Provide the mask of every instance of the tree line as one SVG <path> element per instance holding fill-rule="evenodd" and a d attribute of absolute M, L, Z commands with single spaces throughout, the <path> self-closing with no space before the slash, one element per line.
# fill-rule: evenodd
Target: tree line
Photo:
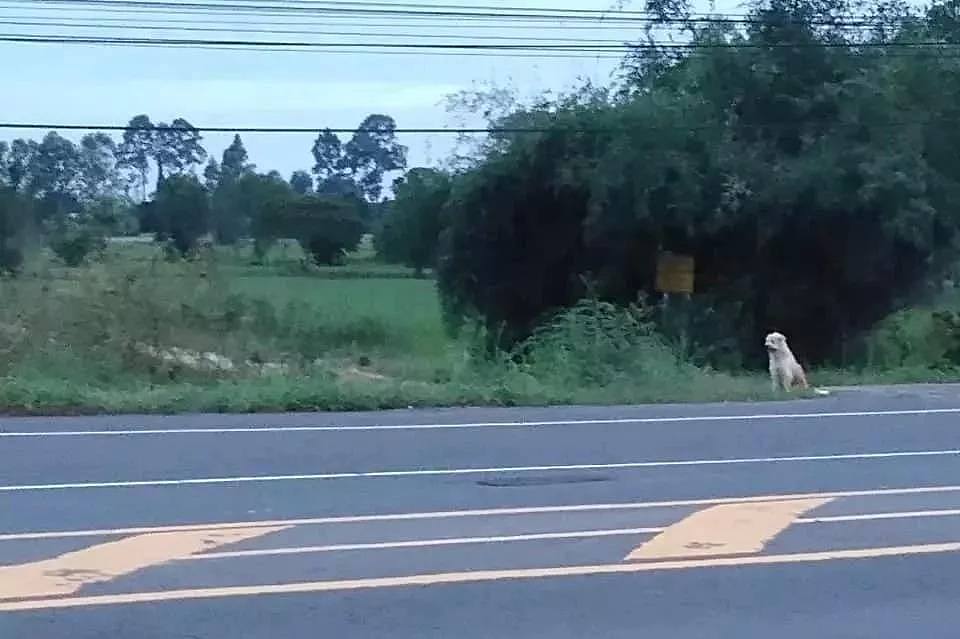
<path fill-rule="evenodd" d="M 147 115 L 133 116 L 119 141 L 104 132 L 91 132 L 75 142 L 51 130 L 42 140 L 18 139 L 0 143 L 0 272 L 16 274 L 30 245 L 44 242 L 67 264 L 76 265 L 105 244 L 105 236 L 150 233 L 179 255 L 189 255 L 205 235 L 222 244 L 232 244 L 243 238 L 253 238 L 260 258 L 276 238 L 297 238 L 316 263 L 335 263 L 371 229 L 383 207 L 383 186 L 386 174 L 405 168 L 407 149 L 396 141 L 396 124 L 390 116 L 375 114 L 368 116 L 346 142 L 329 130 L 321 131 L 312 146 L 313 170 L 297 170 L 287 179 L 275 171 L 262 173 L 250 161 L 241 137 L 237 134 L 218 160 L 207 153 L 201 132 L 183 118 L 154 123 Z"/>

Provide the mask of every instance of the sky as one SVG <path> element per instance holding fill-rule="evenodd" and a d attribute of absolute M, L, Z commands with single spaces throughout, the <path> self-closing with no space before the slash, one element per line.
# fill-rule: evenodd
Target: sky
<path fill-rule="evenodd" d="M 513 87 L 524 97 L 568 89 L 584 79 L 607 86 L 615 76 L 620 55 L 575 54 L 567 58 L 530 57 L 473 51 L 471 55 L 414 51 L 407 54 L 198 48 L 156 48 L 0 42 L 0 55 L 4 62 L 2 121 L 124 125 L 134 115 L 145 113 L 155 122 L 182 117 L 198 127 L 305 127 L 314 129 L 355 127 L 371 112 L 392 115 L 400 128 L 483 126 L 483 120 L 460 122 L 445 110 L 444 97 L 459 91 L 491 85 Z M 642 24 L 552 22 L 533 24 L 501 19 L 491 22 L 444 18 L 412 20 L 388 16 L 337 16 L 297 13 L 246 13 L 233 9 L 246 3 L 307 7 L 325 0 L 0 0 L 0 37 L 20 34 L 314 41 L 347 43 L 370 42 L 410 43 L 472 41 L 482 37 L 526 40 L 601 39 L 610 43 L 636 40 L 642 33 Z M 315 134 L 246 133 L 242 135 L 251 159 L 260 171 L 277 170 L 288 177 L 293 170 L 312 168 L 311 147 Z M 470 5 L 504 12 L 540 9 L 612 11 L 617 4 L 631 11 L 644 8 L 641 0 L 408 0 L 416 5 Z M 401 134 L 400 141 L 409 147 L 408 166 L 434 165 L 448 158 L 455 147 L 454 134 Z M 746 9 L 743 0 L 695 0 L 695 12 L 742 13 Z M 204 135 L 205 148 L 218 160 L 233 135 L 212 133 Z M 403 9 L 403 0 L 328 0 L 328 4 L 363 6 L 366 1 Z M 231 7 L 215 12 L 185 9 L 181 3 L 231 3 Z M 44 131 L 0 130 L 0 139 L 43 136 Z M 165 7 L 127 8 L 143 2 L 162 2 Z M 61 132 L 74 140 L 83 134 Z"/>
<path fill-rule="evenodd" d="M 1 43 L 0 51 L 4 64 L 3 122 L 125 124 L 134 114 L 147 113 L 154 122 L 183 117 L 196 126 L 354 127 L 370 112 L 393 115 L 399 127 L 445 127 L 459 124 L 443 107 L 445 95 L 489 83 L 515 86 L 523 96 L 565 89 L 584 77 L 602 85 L 609 83 L 618 63 L 615 59 L 584 56 L 563 59 L 470 55 L 396 55 L 343 53 L 119 47 L 66 44 Z M 38 34 L 163 36 L 180 38 L 307 39 L 353 42 L 376 39 L 376 33 L 407 33 L 414 37 L 396 42 L 444 41 L 443 36 L 469 37 L 495 34 L 522 37 L 631 38 L 640 30 L 637 26 L 605 30 L 515 25 L 501 31 L 450 22 L 430 24 L 399 23 L 392 17 L 339 20 L 224 15 L 198 18 L 173 11 L 148 14 L 121 13 L 111 7 L 79 10 L 70 6 L 51 7 L 27 0 L 0 0 L 0 32 Z M 243 133 L 250 158 L 262 172 L 275 169 L 287 176 L 296 169 L 308 169 L 313 165 L 310 149 L 314 135 Z M 253 21 L 254 28 L 324 30 L 336 35 L 276 35 L 238 32 L 194 33 L 84 28 L 79 24 L 141 24 L 170 18 L 196 20 L 207 26 L 225 27 L 216 20 Z M 404 134 L 399 140 L 409 147 L 408 166 L 435 164 L 449 156 L 455 142 L 453 135 Z M 610 9 L 614 0 L 447 0 L 448 4 L 481 5 L 491 7 Z M 204 134 L 205 148 L 218 159 L 232 134 Z M 44 132 L 4 130 L 0 137 L 42 137 Z M 349 31 L 368 34 L 360 37 L 337 35 Z M 63 20 L 70 28 L 49 26 Z M 80 134 L 61 132 L 76 140 Z M 442 0 L 420 0 L 424 5 Z"/>

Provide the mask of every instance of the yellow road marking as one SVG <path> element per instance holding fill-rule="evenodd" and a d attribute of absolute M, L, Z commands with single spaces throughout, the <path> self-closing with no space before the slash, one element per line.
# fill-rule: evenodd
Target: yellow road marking
<path fill-rule="evenodd" d="M 251 586 L 175 590 L 80 597 L 10 601 L 0 601 L 0 612 L 12 612 L 19 611 L 221 598 L 240 596 L 298 594 L 411 586 L 419 586 L 557 577 L 568 577 L 718 567 L 735 567 L 819 562 L 833 560 L 864 559 L 952 552 L 960 552 L 960 542 L 776 555 L 762 555 L 654 562 L 645 562 L 507 570 L 491 570 L 426 574 L 396 577 L 374 578 Z"/>
<path fill-rule="evenodd" d="M 627 555 L 625 560 L 651 560 L 759 553 L 771 539 L 784 530 L 803 513 L 829 502 L 831 498 L 812 498 L 753 503 L 721 504 L 697 512 L 671 526 Z"/>
<path fill-rule="evenodd" d="M 218 530 L 203 530 L 159 533 L 135 536 L 63 554 L 54 558 L 0 568 L 0 599 L 58 596 L 73 594 L 85 585 L 107 581 L 138 570 L 177 559 L 181 559 L 205 550 L 283 530 L 284 527 L 257 527 L 244 529 Z"/>
<path fill-rule="evenodd" d="M 42 531 L 0 534 L 0 542 L 9 541 L 81 537 L 112 536 L 221 529 L 282 526 L 360 523 L 536 514 L 635 510 L 639 509 L 666 508 L 741 503 L 752 503 L 794 499 L 864 497 L 948 493 L 960 493 L 960 485 L 949 485 L 892 489 L 882 489 L 754 496 L 725 497 L 667 501 L 584 504 L 564 506 L 547 506 L 464 510 L 341 516 L 277 520 L 174 525 L 170 526 L 112 528 L 63 531 Z"/>

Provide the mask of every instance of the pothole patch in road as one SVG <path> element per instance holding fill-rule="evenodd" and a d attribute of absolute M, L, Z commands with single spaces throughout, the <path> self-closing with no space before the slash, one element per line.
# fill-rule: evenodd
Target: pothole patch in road
<path fill-rule="evenodd" d="M 515 487 L 581 483 L 600 482 L 611 481 L 611 477 L 605 475 L 589 474 L 574 475 L 564 474 L 563 476 L 549 475 L 530 476 L 530 475 L 485 479 L 477 480 L 477 484 L 490 487 Z"/>

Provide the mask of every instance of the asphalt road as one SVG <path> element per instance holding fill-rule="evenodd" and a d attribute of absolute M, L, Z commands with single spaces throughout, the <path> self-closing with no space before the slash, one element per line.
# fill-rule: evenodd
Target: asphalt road
<path fill-rule="evenodd" d="M 355 414 L 0 419 L 0 639 L 121 639 L 341 637 L 480 638 L 669 637 L 673 638 L 956 637 L 960 616 L 960 387 L 942 386 L 843 392 L 816 400 L 771 403 L 640 407 L 408 411 Z"/>

